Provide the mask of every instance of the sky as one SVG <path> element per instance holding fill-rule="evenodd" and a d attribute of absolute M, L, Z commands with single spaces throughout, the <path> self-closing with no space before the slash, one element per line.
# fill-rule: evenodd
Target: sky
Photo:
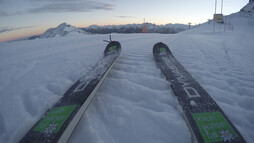
<path fill-rule="evenodd" d="M 48 28 L 55 27 L 64 22 L 77 27 L 87 27 L 90 25 L 114 25 L 138 23 L 143 23 L 143 19 L 145 18 L 147 22 L 158 24 L 179 23 L 188 24 L 189 22 L 193 25 L 205 22 L 212 17 L 215 12 L 215 0 L 0 0 L 0 42 L 8 41 L 19 38 L 44 33 Z M 250 1 L 248 0 L 223 0 L 223 14 L 226 15 L 237 12 Z M 217 0 L 217 13 L 221 13 L 221 0 Z"/>

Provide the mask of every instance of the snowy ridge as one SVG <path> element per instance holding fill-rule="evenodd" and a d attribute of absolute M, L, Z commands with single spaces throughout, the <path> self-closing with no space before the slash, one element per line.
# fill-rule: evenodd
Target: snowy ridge
<path fill-rule="evenodd" d="M 55 28 L 51 28 L 47 30 L 40 36 L 41 39 L 46 38 L 52 38 L 58 36 L 65 36 L 71 33 L 79 33 L 86 34 L 86 32 L 82 30 L 70 25 L 66 23 L 63 23 L 61 24 Z"/>
<path fill-rule="evenodd" d="M 254 1 L 253 0 L 249 0 L 251 1 L 245 6 L 241 9 L 241 12 L 248 13 L 250 15 L 254 16 Z"/>
<path fill-rule="evenodd" d="M 127 27 L 132 28 L 130 27 L 136 28 L 134 27 L 142 28 L 143 24 L 128 24 L 124 25 L 109 25 L 101 26 L 95 25 L 91 25 L 87 28 L 95 29 L 98 28 L 113 28 L 120 29 L 121 27 L 125 27 L 129 28 Z M 173 27 L 173 26 L 177 28 L 181 28 L 185 29 L 189 28 L 189 25 L 181 24 L 171 24 L 171 23 L 163 25 L 158 25 L 150 23 L 146 23 L 147 29 L 152 29 L 156 27 Z"/>
<path fill-rule="evenodd" d="M 92 25 L 86 28 L 80 28 L 90 33 L 104 34 L 113 33 L 142 33 L 142 28 L 144 24 L 127 24 L 125 25 L 106 25 L 104 26 Z M 189 29 L 189 25 L 179 24 L 174 24 L 158 25 L 150 23 L 145 23 L 147 28 L 147 32 L 150 33 L 168 33 L 166 34 L 172 33 L 170 34 L 181 32 Z M 192 26 L 191 27 L 192 29 Z"/>
<path fill-rule="evenodd" d="M 223 19 L 225 24 L 223 24 L 215 23 L 215 30 L 213 30 L 213 24 L 214 24 L 212 20 L 202 24 L 198 25 L 194 28 L 186 31 L 181 32 L 187 34 L 189 33 L 194 34 L 194 33 L 198 34 L 202 33 L 203 34 L 210 34 L 211 32 L 218 33 L 232 33 L 234 36 L 237 33 L 243 36 L 240 38 L 243 38 L 251 36 L 254 32 L 254 27 L 253 29 L 254 22 L 253 18 L 254 14 L 254 12 L 248 12 L 241 11 L 237 12 L 227 16 L 224 16 Z M 252 2 L 248 4 L 245 6 L 249 6 L 254 4 L 254 2 Z"/>

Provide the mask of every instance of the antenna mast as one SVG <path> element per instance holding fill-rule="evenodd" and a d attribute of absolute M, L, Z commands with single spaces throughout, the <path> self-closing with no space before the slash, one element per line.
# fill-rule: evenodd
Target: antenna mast
<path fill-rule="evenodd" d="M 144 17 L 144 21 L 142 29 L 142 33 L 147 33 L 146 22 L 145 24 L 145 19 Z"/>
<path fill-rule="evenodd" d="M 223 7 L 223 0 L 221 2 L 221 13 L 222 15 Z"/>

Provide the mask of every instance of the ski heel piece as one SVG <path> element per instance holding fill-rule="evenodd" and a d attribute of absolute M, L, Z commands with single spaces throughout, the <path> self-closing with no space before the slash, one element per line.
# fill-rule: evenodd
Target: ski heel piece
<path fill-rule="evenodd" d="M 103 42 L 107 42 L 108 43 L 112 42 L 111 35 L 109 35 L 109 41 L 107 40 L 103 40 Z"/>

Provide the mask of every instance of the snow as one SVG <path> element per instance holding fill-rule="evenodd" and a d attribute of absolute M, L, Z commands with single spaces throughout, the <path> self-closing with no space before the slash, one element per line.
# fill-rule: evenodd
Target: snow
<path fill-rule="evenodd" d="M 142 24 L 127 24 L 125 25 L 104 25 L 106 26 L 91 25 L 87 28 L 90 29 L 94 29 L 105 28 L 109 28 L 113 29 L 111 28 L 119 29 L 123 27 L 128 28 L 136 28 L 136 27 L 140 28 L 144 25 Z M 177 29 L 177 28 L 187 30 L 185 29 L 189 29 L 189 25 L 181 24 L 171 24 L 171 23 L 163 25 L 158 25 L 150 23 L 146 23 L 147 28 L 150 29 L 154 29 L 163 27 L 167 27 L 171 28 L 173 27 Z"/>
<path fill-rule="evenodd" d="M 137 24 L 133 23 L 135 24 L 117 25 L 104 25 L 106 26 L 90 25 L 90 26 L 86 28 L 81 28 L 84 30 L 91 33 L 99 33 L 103 34 L 108 33 L 111 31 L 111 33 L 140 33 L 144 24 Z M 162 33 L 166 34 L 171 33 L 176 33 L 181 32 L 193 27 L 194 26 L 182 24 L 172 24 L 158 25 L 150 23 L 145 23 L 147 29 L 147 33 Z"/>
<path fill-rule="evenodd" d="M 196 102 L 193 100 L 191 100 L 190 103 L 191 106 L 197 106 Z"/>
<path fill-rule="evenodd" d="M 215 24 L 216 30 L 213 34 L 213 24 L 206 23 L 194 29 L 173 35 L 163 34 L 113 34 L 111 38 L 120 42 L 122 46 L 121 54 L 114 66 L 89 106 L 70 139 L 70 142 L 106 142 L 137 143 L 144 142 L 151 143 L 158 142 L 162 143 L 171 142 L 186 143 L 191 141 L 191 135 L 180 110 L 178 102 L 171 93 L 168 82 L 163 77 L 153 61 L 152 48 L 154 44 L 161 41 L 168 45 L 175 57 L 206 90 L 218 104 L 248 142 L 252 142 L 254 138 L 254 67 L 254 43 L 253 39 L 254 33 L 253 23 L 254 19 L 250 16 L 239 13 L 229 16 L 230 24 L 224 32 L 224 25 Z M 95 35 L 76 34 L 65 37 L 59 37 L 4 43 L 0 43 L 0 142 L 18 142 L 43 114 L 49 108 L 62 97 L 66 90 L 80 78 L 90 71 L 102 56 L 106 43 L 101 40 L 108 39 L 108 35 Z"/>
<path fill-rule="evenodd" d="M 87 34 L 86 32 L 77 28 L 66 23 L 63 23 L 61 24 L 55 28 L 51 28 L 45 31 L 40 37 L 42 39 L 46 38 L 61 37 L 68 35 L 68 36 L 72 35 L 83 34 Z"/>
<path fill-rule="evenodd" d="M 254 16 L 253 14 L 254 12 L 254 1 L 253 0 L 251 1 L 245 6 L 241 9 L 241 12 L 244 12 L 249 14 L 253 16 Z"/>

